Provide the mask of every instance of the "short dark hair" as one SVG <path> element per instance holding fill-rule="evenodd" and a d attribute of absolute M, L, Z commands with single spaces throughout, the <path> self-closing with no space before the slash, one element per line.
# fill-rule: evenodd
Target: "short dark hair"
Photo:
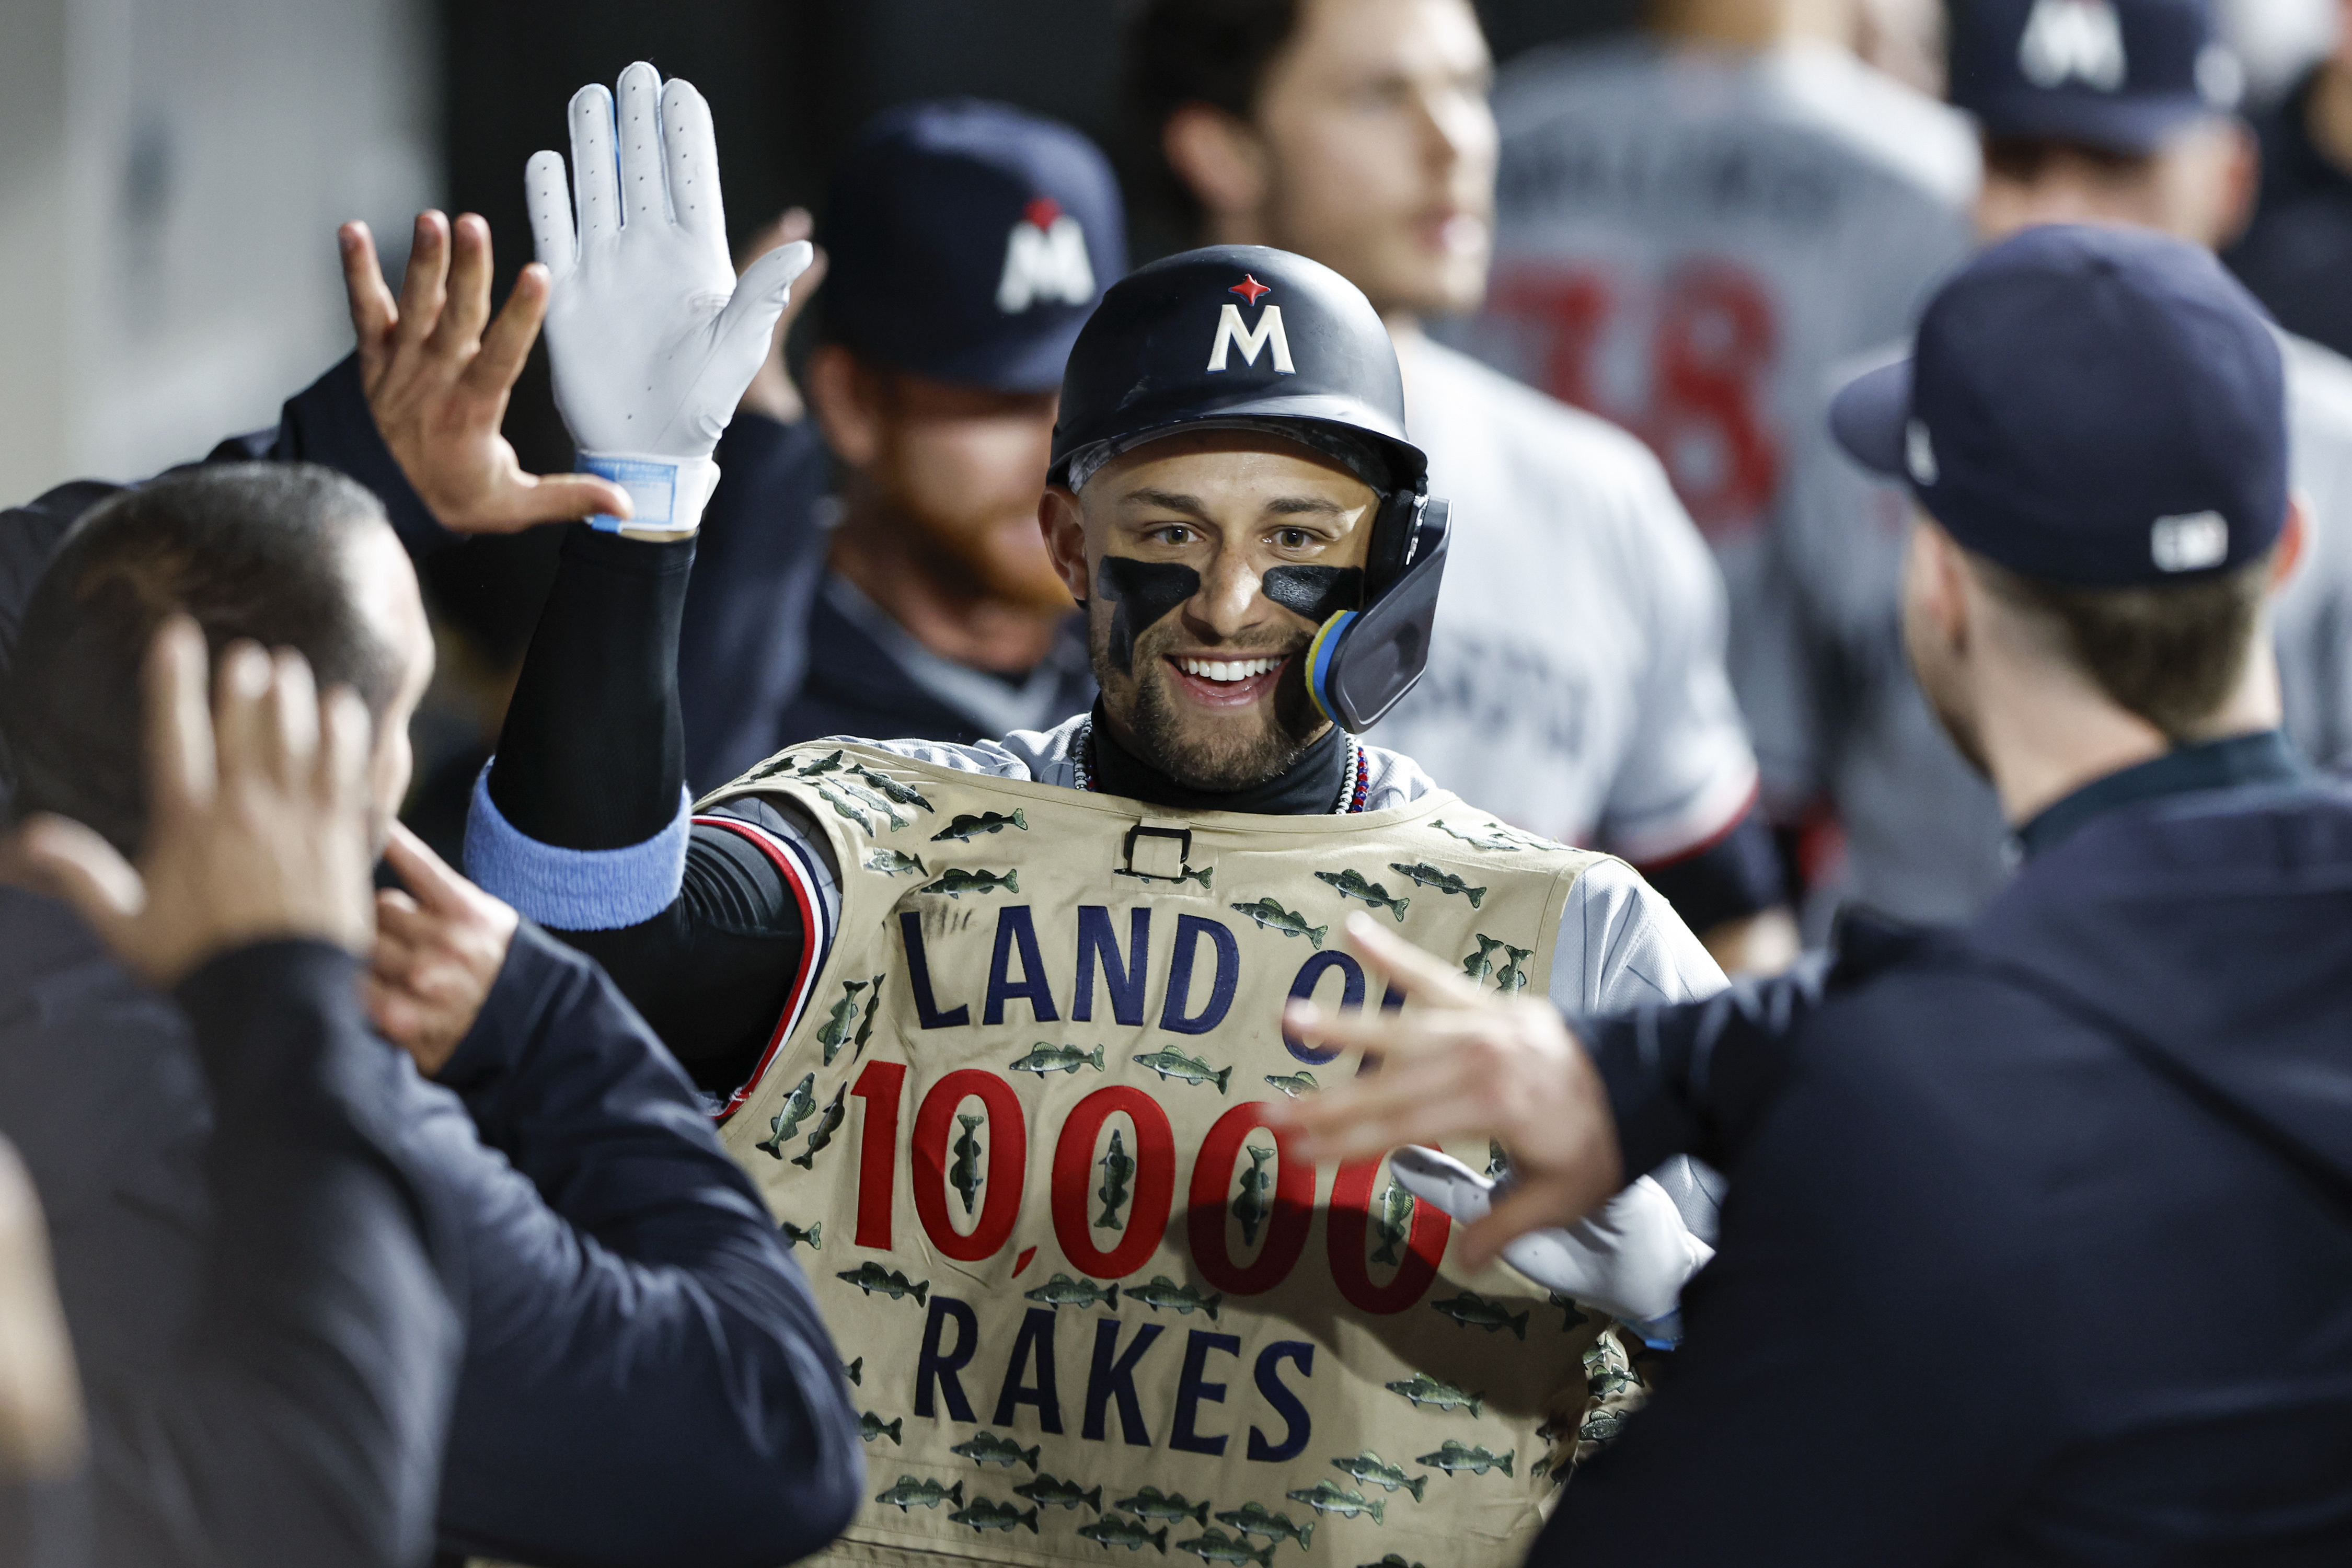
<path fill-rule="evenodd" d="M 1127 37 L 1124 75 L 1140 202 L 1167 222 L 1195 237 L 1206 215 L 1196 195 L 1168 163 L 1160 142 L 1165 124 L 1179 108 L 1202 102 L 1246 121 L 1253 116 L 1268 66 L 1295 34 L 1299 19 L 1297 0 L 1148 0 L 1130 25 Z"/>
<path fill-rule="evenodd" d="M 2275 559 L 2275 550 L 2239 567 L 2182 582 L 2117 588 L 2076 588 L 2030 578 L 1976 555 L 1971 561 L 1990 592 L 2044 632 L 2053 647 L 2089 676 L 2110 699 L 2177 742 L 2188 738 L 2228 700 L 2244 671 Z"/>
<path fill-rule="evenodd" d="M 349 684 L 380 720 L 401 687 L 400 658 L 362 612 L 342 560 L 355 526 L 385 514 L 371 492 L 338 473 L 313 465 L 247 463 L 212 466 L 173 474 L 108 499 L 73 524 L 32 590 L 0 696 L 0 720 L 16 770 L 15 811 L 55 811 L 85 823 L 128 854 L 136 852 L 145 822 L 142 675 L 149 645 L 166 615 L 184 611 L 201 625 L 215 657 L 240 637 L 297 650 L 308 659 L 320 685 Z"/>

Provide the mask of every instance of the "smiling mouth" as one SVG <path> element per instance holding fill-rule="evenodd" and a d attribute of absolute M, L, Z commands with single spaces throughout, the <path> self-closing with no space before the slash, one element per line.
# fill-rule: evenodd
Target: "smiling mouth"
<path fill-rule="evenodd" d="M 1165 660 L 1176 676 L 1175 684 L 1195 701 L 1210 707 L 1243 707 L 1255 702 L 1273 689 L 1292 655 L 1227 659 L 1170 656 Z"/>

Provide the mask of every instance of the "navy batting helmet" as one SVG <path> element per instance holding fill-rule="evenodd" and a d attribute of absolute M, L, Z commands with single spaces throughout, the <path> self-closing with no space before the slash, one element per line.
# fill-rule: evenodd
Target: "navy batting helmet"
<path fill-rule="evenodd" d="M 1406 437 L 1401 374 L 1387 330 L 1363 293 L 1330 268 L 1297 255 L 1260 246 L 1215 246 L 1180 254 L 1139 268 L 1111 288 L 1080 332 L 1065 373 L 1049 479 L 1076 489 L 1110 458 L 1183 428 L 1268 428 L 1339 459 L 1381 494 L 1367 562 L 1364 606 L 1337 613 L 1320 628 L 1307 656 L 1307 689 L 1328 717 L 1357 731 L 1370 726 L 1410 689 L 1423 669 L 1444 556 L 1448 504 L 1426 496 L 1427 457 Z"/>

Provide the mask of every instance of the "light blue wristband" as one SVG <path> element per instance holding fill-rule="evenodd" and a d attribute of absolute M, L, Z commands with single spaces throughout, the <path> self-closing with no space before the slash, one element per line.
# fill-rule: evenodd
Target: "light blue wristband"
<path fill-rule="evenodd" d="M 677 816 L 657 835 L 638 844 L 610 850 L 571 850 L 531 839 L 502 816 L 488 793 L 487 764 L 474 785 L 463 847 L 467 877 L 538 923 L 560 931 L 609 931 L 637 924 L 655 917 L 677 900 L 682 884 L 690 824 L 688 799 L 682 784 Z"/>

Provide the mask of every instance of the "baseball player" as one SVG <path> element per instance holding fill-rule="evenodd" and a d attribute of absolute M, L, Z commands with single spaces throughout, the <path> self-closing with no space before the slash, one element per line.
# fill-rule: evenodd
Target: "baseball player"
<path fill-rule="evenodd" d="M 1983 129 L 1987 171 L 1976 219 L 1987 242 L 2042 222 L 2101 221 L 2152 228 L 2209 247 L 2223 242 L 2242 220 L 2253 183 L 2252 139 L 2233 115 L 2235 69 L 2216 45 L 2202 0 L 1982 0 L 1957 13 L 1952 92 Z M 1964 919 L 2010 875 L 1998 803 L 1939 733 L 1906 665 L 1891 614 L 1899 588 L 1901 534 L 1884 523 L 1900 506 L 1900 492 L 1833 458 L 1800 477 L 1801 505 L 1822 524 L 1802 536 L 1820 548 L 1791 552 L 1812 626 L 1816 678 L 1819 778 L 1833 798 L 1846 835 L 1846 891 L 1875 907 L 1911 920 Z M 2312 514 L 2305 561 L 2276 605 L 2275 633 L 2288 732 L 2308 758 L 2335 772 L 2352 768 L 2352 363 L 2315 344 L 2282 333 L 2287 372 L 2293 479 Z"/>
<path fill-rule="evenodd" d="M 1325 262 L 1366 291 L 1390 329 L 1405 377 L 1409 433 L 1430 457 L 1433 489 L 1454 501 L 1457 529 L 1423 680 L 1382 723 L 1381 740 L 1452 777 L 1478 779 L 1481 802 L 1511 823 L 1564 841 L 1601 845 L 1641 867 L 1728 970 L 1776 969 L 1795 952 L 1769 833 L 1757 809 L 1757 771 L 1723 668 L 1724 605 L 1720 578 L 1654 457 L 1623 431 L 1535 393 L 1424 333 L 1423 319 L 1474 310 L 1486 289 L 1496 138 L 1486 96 L 1491 60 L 1466 0 L 1309 0 L 1273 6 L 1223 0 L 1155 0 L 1129 38 L 1132 96 L 1162 155 L 1167 196 L 1203 240 L 1270 244 Z"/>
<path fill-rule="evenodd" d="M 530 165 L 533 225 L 554 277 L 548 343 L 584 464 L 638 485 L 628 531 L 573 532 L 469 828 L 468 864 L 488 884 L 597 952 L 707 1084 L 725 1084 L 723 1133 L 807 1258 L 857 1378 L 876 1485 L 844 1552 L 858 1562 L 927 1556 L 1045 1564 L 1144 1546 L 1264 1563 L 1277 1545 L 1319 1565 L 1509 1552 L 1529 1538 L 1593 1389 L 1623 1394 L 1633 1376 L 1602 1313 L 1499 1270 L 1466 1275 L 1446 1264 L 1447 1219 L 1366 1162 L 1318 1170 L 1263 1131 L 1271 1106 L 1349 1069 L 1282 1035 L 1286 998 L 1379 1005 L 1331 931 L 1349 909 L 1371 909 L 1491 988 L 1606 1005 L 1696 995 L 1720 984 L 1705 950 L 1623 862 L 1532 837 L 1439 788 L 1408 759 L 1355 740 L 1417 676 L 1448 547 L 1447 510 L 1406 430 L 1393 350 L 1371 305 L 1328 268 L 1268 247 L 1221 247 L 1170 258 L 1112 286 L 1072 350 L 1040 524 L 1064 581 L 1084 605 L 1100 700 L 1060 727 L 973 746 L 835 738 L 784 750 L 688 810 L 678 776 L 671 626 L 694 556 L 693 479 L 764 346 L 702 302 L 725 281 L 715 215 L 679 201 L 682 182 L 717 190 L 707 110 L 643 65 L 573 100 L 573 192 L 553 153 Z M 1657 1191 L 1620 1252 L 1682 1277 L 1702 1256 Z M 625 225 L 604 216 L 642 180 Z"/>
<path fill-rule="evenodd" d="M 1906 332 L 1928 288 L 1968 253 L 1967 207 L 1978 180 L 1977 152 L 1962 121 L 1945 107 L 1858 62 L 1846 49 L 1848 6 L 1767 0 L 1688 0 L 1653 7 L 1647 37 L 1528 51 L 1502 71 L 1494 100 L 1502 133 L 1494 277 L 1486 310 L 1463 337 L 1475 353 L 1556 396 L 1618 421 L 1651 444 L 1722 565 L 1731 604 L 1730 673 L 1758 753 L 1767 805 L 1778 821 L 1801 817 L 1811 795 L 1790 590 L 1763 544 L 1769 535 L 1808 526 L 1789 504 L 1790 475 L 1828 445 L 1819 430 L 1819 390 L 1833 365 Z"/>

